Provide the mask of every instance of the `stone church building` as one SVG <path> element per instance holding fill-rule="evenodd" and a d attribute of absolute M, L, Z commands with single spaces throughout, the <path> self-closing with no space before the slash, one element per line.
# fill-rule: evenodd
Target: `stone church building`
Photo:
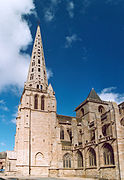
<path fill-rule="evenodd" d="M 54 91 L 51 84 L 48 83 L 43 48 L 40 30 L 40 27 L 38 26 L 33 48 L 31 60 L 28 75 L 21 98 L 19 107 L 18 108 L 18 113 L 16 125 L 15 146 L 14 151 L 8 151 L 0 156 L 0 165 L 4 160 L 5 168 L 5 174 L 12 175 L 51 176 L 55 177 L 70 176 L 93 177 L 98 178 L 124 180 L 124 102 L 118 105 L 114 102 L 102 101 L 95 91 L 96 90 L 92 89 L 85 101 L 84 101 L 75 109 L 76 117 L 65 116 L 63 115 L 58 115 L 56 111 L 56 99 Z"/>

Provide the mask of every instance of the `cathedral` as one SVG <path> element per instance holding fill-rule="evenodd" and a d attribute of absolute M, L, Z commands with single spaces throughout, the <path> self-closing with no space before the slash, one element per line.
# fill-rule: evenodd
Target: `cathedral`
<path fill-rule="evenodd" d="M 5 169 L 4 175 L 16 175 L 25 176 L 29 175 L 34 176 L 67 177 L 87 177 L 116 180 L 124 180 L 124 102 L 118 105 L 114 102 L 102 101 L 93 88 L 87 98 L 75 109 L 76 117 L 65 116 L 57 114 L 56 109 L 56 99 L 54 91 L 51 84 L 48 84 L 42 40 L 40 30 L 40 26 L 38 26 L 32 52 L 31 60 L 28 73 L 27 80 L 24 85 L 24 89 L 20 100 L 20 104 L 18 107 L 18 114 L 16 120 L 16 126 L 15 145 L 14 150 L 0 153 L 0 166 Z"/>

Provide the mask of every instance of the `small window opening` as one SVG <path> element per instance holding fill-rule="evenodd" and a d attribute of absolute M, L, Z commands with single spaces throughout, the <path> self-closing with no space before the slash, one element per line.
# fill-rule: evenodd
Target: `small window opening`
<path fill-rule="evenodd" d="M 34 70 L 34 68 L 32 68 L 32 73 Z"/>
<path fill-rule="evenodd" d="M 40 89 L 42 90 L 42 85 L 40 85 Z"/>
<path fill-rule="evenodd" d="M 64 129 L 61 128 L 60 131 L 60 139 L 64 139 Z"/>
<path fill-rule="evenodd" d="M 95 130 L 91 130 L 90 135 L 90 139 L 91 141 L 95 140 Z"/>
<path fill-rule="evenodd" d="M 82 115 L 83 117 L 84 115 L 84 109 L 83 108 L 81 109 Z"/>
<path fill-rule="evenodd" d="M 40 60 L 38 58 L 38 64 L 40 64 Z"/>
<path fill-rule="evenodd" d="M 40 72 L 40 68 L 38 68 L 38 72 Z"/>
<path fill-rule="evenodd" d="M 38 95 L 35 95 L 34 100 L 34 109 L 38 109 Z"/>
<path fill-rule="evenodd" d="M 36 65 L 35 64 L 35 62 L 32 62 L 32 66 Z"/>
<path fill-rule="evenodd" d="M 44 110 L 44 96 L 42 96 L 41 99 L 41 110 Z"/>
<path fill-rule="evenodd" d="M 98 108 L 98 110 L 100 114 L 104 114 L 105 112 L 105 111 L 104 107 L 100 105 Z"/>
<path fill-rule="evenodd" d="M 39 85 L 37 85 L 37 89 L 39 89 Z"/>
<path fill-rule="evenodd" d="M 34 74 L 31 74 L 30 79 L 31 81 L 34 77 Z"/>

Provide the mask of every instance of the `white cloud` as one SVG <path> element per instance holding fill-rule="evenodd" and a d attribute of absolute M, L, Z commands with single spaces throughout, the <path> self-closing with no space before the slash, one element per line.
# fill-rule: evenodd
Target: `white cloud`
<path fill-rule="evenodd" d="M 0 83 L 0 91 L 1 91 L 5 88 L 10 85 L 15 85 L 19 87 L 23 87 L 25 81 L 27 76 L 27 72 L 30 58 L 29 55 L 20 53 L 21 48 L 22 49 L 26 49 L 28 45 L 32 42 L 32 39 L 29 27 L 27 23 L 22 17 L 22 15 L 30 14 L 33 13 L 34 8 L 33 0 L 10 0 L 3 0 L 5 1 L 1 1 L 0 10 L 0 16 L 1 14 L 0 23 L 0 77 L 2 77 Z"/>
<path fill-rule="evenodd" d="M 71 1 L 67 3 L 67 10 L 71 19 L 72 18 L 74 17 L 74 5 L 73 1 Z"/>
<path fill-rule="evenodd" d="M 52 70 L 47 68 L 47 78 L 50 79 L 48 78 L 53 77 L 53 73 Z"/>
<path fill-rule="evenodd" d="M 16 118 L 15 118 L 11 120 L 11 123 L 16 124 Z"/>
<path fill-rule="evenodd" d="M 110 87 L 108 88 L 104 88 L 99 94 L 100 98 L 105 101 L 112 101 L 117 103 L 118 104 L 124 101 L 124 94 L 120 94 L 116 92 L 114 92 L 116 89 L 116 87 Z"/>
<path fill-rule="evenodd" d="M 12 118 L 13 117 L 10 122 L 14 124 L 16 124 L 16 118 L 18 115 L 18 106 L 15 106 L 15 113 L 12 114 Z"/>
<path fill-rule="evenodd" d="M 0 100 L 0 105 L 6 104 L 5 103 L 5 101 L 4 100 Z"/>
<path fill-rule="evenodd" d="M 7 108 L 6 104 L 4 100 L 0 100 L 0 110 L 7 111 L 9 111 L 8 106 Z"/>
<path fill-rule="evenodd" d="M 6 106 L 0 106 L 0 109 L 4 111 L 9 111 L 8 107 Z"/>
<path fill-rule="evenodd" d="M 2 146 L 6 146 L 7 145 L 3 142 L 0 142 L 1 147 Z"/>
<path fill-rule="evenodd" d="M 47 22 L 51 22 L 54 18 L 54 12 L 51 11 L 53 10 L 47 9 L 45 12 L 45 16 L 44 14 L 45 19 Z"/>
<path fill-rule="evenodd" d="M 72 43 L 77 41 L 80 40 L 77 36 L 78 35 L 74 34 L 70 36 L 66 36 L 66 40 L 65 47 L 68 48 L 72 46 Z"/>
<path fill-rule="evenodd" d="M 58 4 L 61 3 L 61 0 L 50 0 L 50 2 L 48 6 L 48 8 L 47 6 L 44 10 L 44 18 L 46 22 L 50 22 L 54 20 L 55 18 L 56 13 Z"/>
<path fill-rule="evenodd" d="M 2 122 L 6 122 L 6 118 L 5 115 L 0 115 L 0 121 Z"/>

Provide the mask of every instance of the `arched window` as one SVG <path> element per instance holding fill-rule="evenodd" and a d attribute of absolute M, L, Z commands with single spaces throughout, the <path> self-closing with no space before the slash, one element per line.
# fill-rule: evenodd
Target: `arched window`
<path fill-rule="evenodd" d="M 60 131 L 60 139 L 64 139 L 64 130 L 61 126 Z"/>
<path fill-rule="evenodd" d="M 114 161 L 114 154 L 112 146 L 109 144 L 105 144 L 103 148 L 103 153 L 104 161 L 104 165 L 114 165 L 115 164 Z"/>
<path fill-rule="evenodd" d="M 81 152 L 79 150 L 77 153 L 77 167 L 79 168 L 83 167 L 83 157 Z"/>
<path fill-rule="evenodd" d="M 40 152 L 38 152 L 35 156 L 35 164 L 37 165 L 41 165 L 42 163 L 43 158 L 43 154 Z"/>
<path fill-rule="evenodd" d="M 95 130 L 91 130 L 90 133 L 90 139 L 91 141 L 95 140 Z"/>
<path fill-rule="evenodd" d="M 96 166 L 96 154 L 94 149 L 92 147 L 89 151 L 89 165 L 92 166 Z"/>
<path fill-rule="evenodd" d="M 84 108 L 81 108 L 82 116 L 84 116 Z"/>
<path fill-rule="evenodd" d="M 71 155 L 68 153 L 64 155 L 63 158 L 63 167 L 66 168 L 71 168 Z"/>
<path fill-rule="evenodd" d="M 35 95 L 34 100 L 34 109 L 38 109 L 38 95 Z"/>
<path fill-rule="evenodd" d="M 124 126 L 124 118 L 122 118 L 120 122 L 121 125 Z"/>
<path fill-rule="evenodd" d="M 102 130 L 103 136 L 109 136 L 111 133 L 111 128 L 110 124 L 106 124 L 102 126 Z"/>
<path fill-rule="evenodd" d="M 44 103 L 45 105 L 44 100 L 44 96 L 41 96 L 41 110 L 44 110 Z"/>
<path fill-rule="evenodd" d="M 105 111 L 104 107 L 100 105 L 98 108 L 98 112 L 101 114 L 105 113 Z"/>

